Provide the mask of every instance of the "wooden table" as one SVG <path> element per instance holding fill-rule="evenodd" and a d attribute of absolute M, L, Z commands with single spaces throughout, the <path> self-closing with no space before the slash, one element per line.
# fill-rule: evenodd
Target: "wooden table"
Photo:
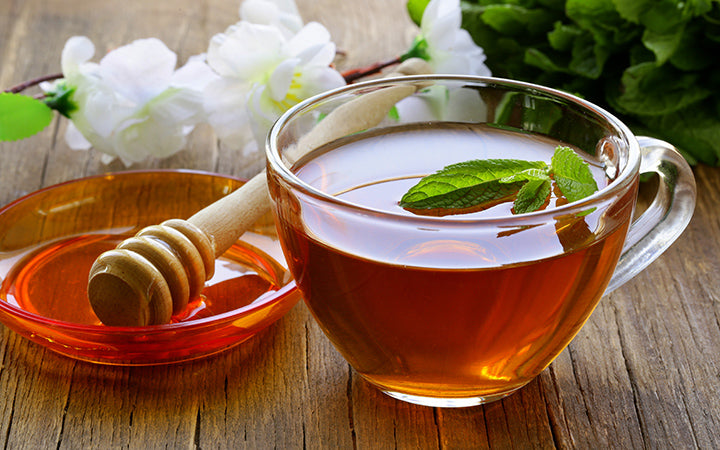
<path fill-rule="evenodd" d="M 502 401 L 480 407 L 450 410 L 414 406 L 388 398 L 358 378 L 324 337 L 303 304 L 251 341 L 210 359 L 178 365 L 134 368 L 91 365 L 56 355 L 0 326 L 0 448 L 170 447 L 237 448 L 519 448 L 534 447 L 623 448 L 720 448 L 720 168 L 696 167 L 699 199 L 694 220 L 676 244 L 639 276 L 603 300 L 585 327 L 554 363 L 526 388 Z M 98 54 L 141 37 L 157 36 L 179 54 L 180 61 L 205 50 L 209 37 L 237 20 L 238 0 L 0 0 L 0 86 L 5 88 L 34 77 L 59 71 L 61 50 L 67 37 L 84 33 L 96 43 Z M 417 31 L 407 18 L 403 0 L 297 0 L 304 19 L 323 22 L 346 55 L 339 66 L 349 68 L 389 58 L 405 48 Z M 62 140 L 67 121 L 57 119 L 40 135 L 20 142 L 0 144 L 0 203 L 4 204 L 41 187 L 92 174 L 127 169 L 120 163 L 102 164 L 99 153 L 71 151 Z M 233 151 L 217 145 L 210 130 L 198 130 L 187 150 L 165 160 L 152 160 L 130 168 L 162 167 L 199 169 L 248 177 L 253 169 Z"/>

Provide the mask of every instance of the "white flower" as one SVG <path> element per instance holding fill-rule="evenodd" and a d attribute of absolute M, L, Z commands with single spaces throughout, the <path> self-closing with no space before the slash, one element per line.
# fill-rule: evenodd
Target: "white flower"
<path fill-rule="evenodd" d="M 104 161 L 118 157 L 126 164 L 141 161 L 150 156 L 166 157 L 184 148 L 187 136 L 194 127 L 205 119 L 202 96 L 202 91 L 206 84 L 217 77 L 200 58 L 193 58 L 183 67 L 176 71 L 176 55 L 157 39 L 142 39 L 117 49 L 104 56 L 98 64 L 89 62 L 95 51 L 94 46 L 88 38 L 75 36 L 67 41 L 62 54 L 63 84 L 75 90 L 71 99 L 77 107 L 70 115 L 72 123 L 68 125 L 66 140 L 72 149 L 86 149 L 92 146 L 105 154 Z"/>
<path fill-rule="evenodd" d="M 421 23 L 421 35 L 416 39 L 415 46 L 421 52 L 420 56 L 429 61 L 436 73 L 476 75 L 481 76 L 491 76 L 490 71 L 484 63 L 486 58 L 483 49 L 475 44 L 468 32 L 461 28 L 462 14 L 460 6 L 460 0 L 431 0 L 424 11 Z"/>
<path fill-rule="evenodd" d="M 240 16 L 241 20 L 256 24 L 268 25 L 276 28 L 282 33 L 285 38 L 290 38 L 299 31 L 303 26 L 303 22 L 301 18 L 297 7 L 293 0 L 246 0 L 241 4 L 240 11 Z"/>
<path fill-rule="evenodd" d="M 274 2 L 259 0 L 251 0 L 244 4 L 241 13 L 244 19 L 211 39 L 207 54 L 207 64 L 220 75 L 220 79 L 209 84 L 205 92 L 205 106 L 208 113 L 208 120 L 222 141 L 235 148 L 244 148 L 249 142 L 248 124 L 258 145 L 262 148 L 267 133 L 271 125 L 284 111 L 306 98 L 345 84 L 339 72 L 330 67 L 335 55 L 335 46 L 330 40 L 329 32 L 319 23 L 312 22 L 294 31 L 302 22 L 291 0 L 278 0 Z"/>
<path fill-rule="evenodd" d="M 487 121 L 487 105 L 480 95 L 477 89 L 458 86 L 449 86 L 435 85 L 424 89 L 413 95 L 403 99 L 396 104 L 397 121 L 401 123 L 412 123 L 438 121 L 465 123 L 475 123 Z"/>

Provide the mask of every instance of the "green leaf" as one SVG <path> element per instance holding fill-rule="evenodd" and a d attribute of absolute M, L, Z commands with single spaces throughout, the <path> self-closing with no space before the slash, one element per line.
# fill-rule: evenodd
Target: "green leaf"
<path fill-rule="evenodd" d="M 717 52 L 717 44 L 720 40 L 714 43 L 707 34 L 710 27 L 700 23 L 692 23 L 686 27 L 680 43 L 674 54 L 670 57 L 670 63 L 675 67 L 683 71 L 702 71 L 714 65 L 717 60 L 714 58 L 708 58 L 708 55 Z"/>
<path fill-rule="evenodd" d="M 652 134 L 675 145 L 684 153 L 688 153 L 693 157 L 706 164 L 716 165 L 720 164 L 720 114 L 706 102 L 701 103 L 664 116 L 640 117 L 641 121 L 653 132 Z"/>
<path fill-rule="evenodd" d="M 390 110 L 389 109 L 388 116 L 389 118 L 395 121 L 399 121 L 400 119 L 399 112 L 396 106 L 394 104 Z"/>
<path fill-rule="evenodd" d="M 542 161 L 531 162 L 519 160 L 501 159 L 490 159 L 488 160 L 476 160 L 450 165 L 433 174 L 423 178 L 404 195 L 399 203 L 401 207 L 411 210 L 433 210 L 432 214 L 443 215 L 449 213 L 463 212 L 447 210 L 466 210 L 503 199 L 516 193 L 521 187 L 524 182 L 501 182 L 500 180 L 528 169 L 544 169 L 548 166 Z"/>
<path fill-rule="evenodd" d="M 12 141 L 29 137 L 38 133 L 42 130 L 52 121 L 53 115 L 52 110 L 45 104 L 41 101 L 21 94 L 5 93 L 0 93 L 0 141 Z"/>
<path fill-rule="evenodd" d="M 574 21 L 579 27 L 590 32 L 593 36 L 596 43 L 607 46 L 616 46 L 624 43 L 632 39 L 637 31 L 637 27 L 629 23 L 622 18 L 613 4 L 612 0 L 567 0 L 566 5 L 566 11 L 567 17 Z"/>
<path fill-rule="evenodd" d="M 553 175 L 556 183 L 561 192 L 569 202 L 574 202 L 582 199 L 592 194 L 598 190 L 597 184 L 587 163 L 576 153 L 571 149 L 567 147 L 558 146 L 551 160 Z"/>
<path fill-rule="evenodd" d="M 720 140 L 714 124 L 720 112 L 700 107 L 700 103 L 720 104 L 720 61 L 716 56 L 720 51 L 720 0 L 460 0 L 463 16 L 462 26 L 485 51 L 487 58 L 485 62 L 495 76 L 536 83 L 569 92 L 607 109 L 628 124 L 643 122 L 653 136 L 662 136 L 681 149 L 689 160 L 709 161 L 720 166 Z M 528 18 L 530 11 L 541 10 L 553 19 L 548 28 L 539 32 L 547 23 L 531 23 Z M 690 111 L 699 108 L 695 114 Z"/>
<path fill-rule="evenodd" d="M 655 63 L 648 62 L 629 67 L 622 75 L 620 92 L 617 96 L 609 95 L 608 99 L 614 108 L 625 114 L 646 115 L 666 115 L 685 108 L 702 100 L 713 94 L 712 90 L 703 86 L 697 74 L 689 73 L 684 73 L 667 65 L 659 67 Z"/>
<path fill-rule="evenodd" d="M 406 52 L 400 56 L 400 61 L 405 61 L 411 58 L 420 58 L 427 61 L 431 60 L 428 50 L 428 44 L 426 40 L 422 35 L 416 36 L 407 52 Z"/>
<path fill-rule="evenodd" d="M 554 28 L 548 35 L 548 40 L 552 48 L 559 51 L 568 51 L 572 49 L 574 41 L 583 34 L 583 31 L 575 25 L 567 25 L 559 21 L 555 23 Z"/>
<path fill-rule="evenodd" d="M 542 9 L 532 9 L 512 4 L 487 5 L 482 16 L 482 20 L 491 27 L 497 31 L 501 31 L 504 35 L 516 35 L 545 33 L 552 29 L 553 23 L 556 16 L 554 14 Z"/>
<path fill-rule="evenodd" d="M 406 5 L 410 17 L 413 22 L 419 25 L 421 22 L 423 14 L 430 0 L 408 0 Z"/>
<path fill-rule="evenodd" d="M 528 181 L 550 181 L 551 179 L 548 173 L 548 170 L 546 169 L 531 168 L 500 179 L 500 182 L 505 183 L 510 183 Z"/>
<path fill-rule="evenodd" d="M 685 30 L 684 24 L 675 29 L 664 33 L 658 33 L 648 29 L 643 33 L 642 41 L 645 46 L 655 54 L 658 65 L 662 65 L 672 57 L 680 46 Z"/>
<path fill-rule="evenodd" d="M 546 202 L 551 190 L 551 182 L 549 178 L 547 180 L 539 179 L 530 180 L 520 189 L 515 200 L 513 209 L 515 214 L 519 214 L 531 212 L 538 210 Z"/>
<path fill-rule="evenodd" d="M 575 40 L 571 54 L 572 58 L 568 67 L 573 73 L 587 78 L 594 79 L 599 78 L 602 73 L 604 65 L 610 55 L 610 51 L 603 45 L 594 43 L 592 38 L 588 33 Z"/>

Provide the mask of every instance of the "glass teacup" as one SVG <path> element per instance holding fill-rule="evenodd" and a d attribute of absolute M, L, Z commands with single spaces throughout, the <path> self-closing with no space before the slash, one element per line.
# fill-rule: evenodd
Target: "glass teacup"
<path fill-rule="evenodd" d="M 336 348 L 362 377 L 396 399 L 432 406 L 469 406 L 497 400 L 521 388 L 548 366 L 578 332 L 604 294 L 620 286 L 658 257 L 682 232 L 691 218 L 695 202 L 695 185 L 690 168 L 670 144 L 654 139 L 634 136 L 624 124 L 601 108 L 565 93 L 534 85 L 500 79 L 437 75 L 378 80 L 345 87 L 305 101 L 288 111 L 272 128 L 267 147 L 269 188 L 280 239 L 291 271 L 312 314 Z M 484 210 L 433 216 L 406 211 L 397 204 L 403 191 L 421 177 L 445 165 L 469 159 L 501 158 L 547 160 L 554 145 L 571 146 L 590 164 L 601 190 L 581 200 L 568 203 L 554 193 L 541 211 L 513 215 L 511 202 L 502 202 Z M 633 219 L 641 173 L 657 172 L 660 182 L 655 199 L 643 214 Z"/>

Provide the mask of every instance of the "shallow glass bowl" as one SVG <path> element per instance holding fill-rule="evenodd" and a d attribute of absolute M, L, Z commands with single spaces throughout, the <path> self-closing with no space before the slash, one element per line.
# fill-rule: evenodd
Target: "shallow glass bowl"
<path fill-rule="evenodd" d="M 216 262 L 215 276 L 205 284 L 202 296 L 192 300 L 186 309 L 175 315 L 170 324 L 142 327 L 111 327 L 103 325 L 94 314 L 87 299 L 87 274 L 96 257 L 146 226 L 160 223 L 171 218 L 186 218 L 242 185 L 242 180 L 217 174 L 175 170 L 154 170 L 116 173 L 80 179 L 49 187 L 30 194 L 0 209 L 0 321 L 15 332 L 49 349 L 75 359 L 114 365 L 147 365 L 171 363 L 206 357 L 243 342 L 284 315 L 301 298 L 294 283 L 286 269 L 271 216 L 264 217 Z"/>

